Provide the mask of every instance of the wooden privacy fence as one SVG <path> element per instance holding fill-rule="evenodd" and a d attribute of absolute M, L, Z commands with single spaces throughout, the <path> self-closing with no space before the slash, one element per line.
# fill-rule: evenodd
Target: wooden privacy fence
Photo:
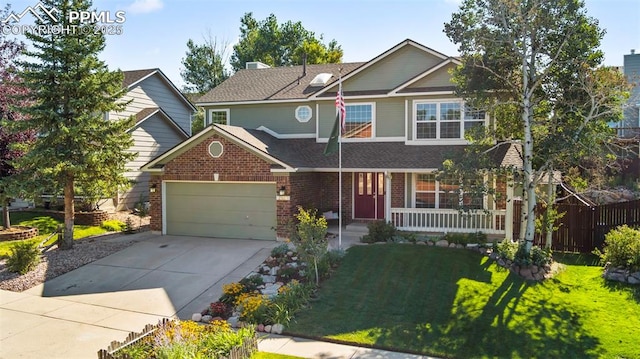
<path fill-rule="evenodd" d="M 556 251 L 590 253 L 596 248 L 602 248 L 606 234 L 611 230 L 621 225 L 640 226 L 640 200 L 602 205 L 591 207 L 585 205 L 564 203 L 556 204 L 558 213 L 565 213 L 563 217 L 556 222 L 557 230 L 553 232 L 552 249 Z M 514 201 L 514 238 L 519 238 L 520 230 L 521 201 Z M 535 234 L 535 244 L 542 246 L 546 245 L 545 234 Z M 539 217 L 543 215 L 543 209 L 537 207 L 536 211 Z"/>

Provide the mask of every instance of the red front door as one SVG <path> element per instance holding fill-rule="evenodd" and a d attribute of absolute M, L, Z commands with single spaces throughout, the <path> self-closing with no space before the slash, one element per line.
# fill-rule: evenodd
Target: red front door
<path fill-rule="evenodd" d="M 359 219 L 384 219 L 385 205 L 385 182 L 383 173 L 369 172 L 358 172 L 354 174 L 354 218 Z"/>

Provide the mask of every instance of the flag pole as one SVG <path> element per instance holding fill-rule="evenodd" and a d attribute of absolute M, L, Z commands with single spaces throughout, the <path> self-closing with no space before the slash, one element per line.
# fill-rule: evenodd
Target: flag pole
<path fill-rule="evenodd" d="M 338 140 L 339 150 L 339 185 L 339 208 L 338 212 L 339 218 L 339 231 L 338 235 L 339 239 L 339 249 L 342 249 L 342 146 L 343 124 L 346 119 L 342 118 L 344 113 L 340 112 L 340 128 Z M 341 67 L 339 70 L 339 89 L 341 98 L 344 100 L 342 92 L 341 79 Z"/>

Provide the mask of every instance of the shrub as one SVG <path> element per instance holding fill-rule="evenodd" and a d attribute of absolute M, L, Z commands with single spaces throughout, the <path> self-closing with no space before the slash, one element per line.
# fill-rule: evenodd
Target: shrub
<path fill-rule="evenodd" d="M 626 225 L 622 225 L 606 234 L 603 253 L 596 249 L 594 252 L 600 257 L 602 265 L 610 262 L 611 266 L 629 269 L 633 271 L 640 270 L 640 230 L 631 228 Z"/>
<path fill-rule="evenodd" d="M 249 293 L 257 290 L 259 286 L 263 285 L 264 281 L 261 275 L 257 274 L 247 277 L 243 278 L 239 283 L 243 288 L 243 292 Z"/>
<path fill-rule="evenodd" d="M 111 232 L 120 232 L 124 230 L 126 226 L 127 225 L 123 222 L 119 220 L 113 219 L 115 220 L 111 220 L 103 221 L 101 225 L 101 228 Z"/>
<path fill-rule="evenodd" d="M 317 210 L 306 210 L 298 206 L 298 212 L 295 216 L 298 221 L 293 237 L 293 242 L 296 247 L 297 252 L 303 261 L 315 270 L 315 277 L 309 269 L 310 278 L 315 278 L 316 285 L 319 283 L 322 259 L 327 251 L 327 241 L 326 237 L 327 231 L 327 220 L 323 217 L 317 217 Z"/>
<path fill-rule="evenodd" d="M 462 244 L 467 244 L 468 242 L 468 238 L 467 234 L 461 233 L 448 233 L 444 235 L 443 239 L 447 240 L 449 243 Z"/>
<path fill-rule="evenodd" d="M 7 267 L 10 271 L 25 274 L 35 268 L 40 261 L 41 255 L 40 251 L 37 247 L 37 245 L 26 241 L 16 243 L 12 248 L 6 263 Z"/>
<path fill-rule="evenodd" d="M 271 252 L 271 256 L 277 258 L 284 257 L 290 249 L 287 243 L 283 243 L 273 248 Z"/>
<path fill-rule="evenodd" d="M 369 223 L 367 227 L 369 231 L 368 235 L 362 237 L 362 241 L 367 243 L 380 242 L 385 242 L 392 239 L 396 234 L 397 231 L 394 225 L 389 222 L 383 220 L 379 220 Z"/>
<path fill-rule="evenodd" d="M 130 234 L 135 232 L 135 229 L 133 221 L 130 217 L 128 217 L 125 222 L 125 225 L 123 229 L 123 232 Z"/>
<path fill-rule="evenodd" d="M 237 304 L 238 297 L 243 293 L 244 289 L 243 285 L 237 282 L 231 282 L 233 283 L 223 284 L 223 294 L 220 298 L 220 301 L 234 306 Z"/>
<path fill-rule="evenodd" d="M 220 301 L 216 301 L 218 302 L 211 303 L 209 307 L 203 314 L 207 314 L 213 317 L 220 317 L 224 319 L 228 319 L 231 316 L 233 308 L 228 304 Z"/>
<path fill-rule="evenodd" d="M 339 265 L 342 261 L 346 253 L 344 249 L 333 249 L 331 250 L 330 250 L 326 253 L 324 258 L 328 263 L 330 267 L 335 267 Z"/>
<path fill-rule="evenodd" d="M 240 310 L 240 319 L 246 322 L 254 324 L 264 323 L 267 318 L 269 303 L 270 305 L 270 301 L 258 293 L 257 295 L 241 295 L 238 301 L 238 305 Z"/>
<path fill-rule="evenodd" d="M 499 257 L 507 260 L 514 261 L 517 252 L 519 247 L 518 243 L 513 241 L 506 239 L 501 242 L 497 244 L 497 250 Z"/>

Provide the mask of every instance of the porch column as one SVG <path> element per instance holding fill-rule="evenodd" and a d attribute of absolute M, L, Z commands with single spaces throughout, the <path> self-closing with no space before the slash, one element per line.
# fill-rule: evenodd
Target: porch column
<path fill-rule="evenodd" d="M 385 212 L 384 210 L 385 216 L 385 221 L 387 222 L 391 222 L 392 218 L 391 217 L 391 183 L 392 175 L 388 172 L 385 171 L 385 189 L 386 187 L 385 196 Z"/>
<path fill-rule="evenodd" d="M 515 185 L 513 181 L 509 180 L 506 185 L 506 203 L 505 226 L 505 238 L 511 240 L 513 239 L 513 233 L 514 211 L 514 185 Z"/>

